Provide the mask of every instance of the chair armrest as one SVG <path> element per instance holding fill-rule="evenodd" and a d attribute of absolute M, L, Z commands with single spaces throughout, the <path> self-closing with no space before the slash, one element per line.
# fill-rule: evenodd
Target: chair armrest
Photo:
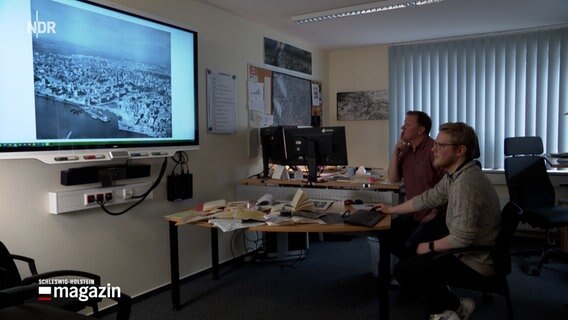
<path fill-rule="evenodd" d="M 28 277 L 22 280 L 22 283 L 28 285 L 26 284 L 37 283 L 41 279 L 46 279 L 58 277 L 69 276 L 88 278 L 93 280 L 95 285 L 99 286 L 101 282 L 100 276 L 95 274 L 83 271 L 71 270 L 54 270 L 56 271 L 51 271 L 38 274 Z"/>
<path fill-rule="evenodd" d="M 31 258 L 24 256 L 19 255 L 11 254 L 11 257 L 14 259 L 26 262 L 28 264 L 31 274 L 34 275 L 38 274 L 37 268 L 36 267 L 35 260 Z"/>
<path fill-rule="evenodd" d="M 20 304 L 25 300 L 33 297 L 37 297 L 38 289 L 38 285 L 34 283 L 35 284 L 24 285 L 0 290 L 0 309 Z"/>
<path fill-rule="evenodd" d="M 480 252 L 480 251 L 492 253 L 497 249 L 493 246 L 470 246 L 468 247 L 458 248 L 449 250 L 442 252 L 441 252 L 433 257 L 433 260 L 439 259 L 443 257 L 445 257 L 449 255 L 462 253 L 469 252 Z"/>

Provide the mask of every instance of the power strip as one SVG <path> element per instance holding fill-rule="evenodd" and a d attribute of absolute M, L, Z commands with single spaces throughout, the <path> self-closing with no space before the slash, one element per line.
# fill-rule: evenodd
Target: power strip
<path fill-rule="evenodd" d="M 49 213 L 53 214 L 57 214 L 90 209 L 99 207 L 98 201 L 104 201 L 106 206 L 110 206 L 138 201 L 140 199 L 135 197 L 141 195 L 151 187 L 151 182 L 140 183 L 116 186 L 66 191 L 53 192 L 49 192 Z M 150 200 L 153 196 L 152 192 L 145 198 Z"/>

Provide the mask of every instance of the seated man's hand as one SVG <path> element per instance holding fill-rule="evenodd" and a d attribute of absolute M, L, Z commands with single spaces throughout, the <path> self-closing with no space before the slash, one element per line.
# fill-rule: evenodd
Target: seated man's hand
<path fill-rule="evenodd" d="M 418 245 L 416 252 L 419 255 L 424 254 L 430 252 L 429 245 L 429 243 L 427 242 L 423 242 Z"/>
<path fill-rule="evenodd" d="M 390 214 L 389 209 L 390 211 L 391 206 L 388 205 L 383 203 L 380 203 L 378 204 L 371 209 L 375 211 L 380 211 L 384 213 L 385 214 Z"/>

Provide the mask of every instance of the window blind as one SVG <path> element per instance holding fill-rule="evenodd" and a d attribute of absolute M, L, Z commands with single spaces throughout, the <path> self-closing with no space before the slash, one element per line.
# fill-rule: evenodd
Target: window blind
<path fill-rule="evenodd" d="M 390 46 L 389 51 L 390 145 L 392 151 L 398 137 L 407 110 L 422 110 L 432 117 L 433 126 L 431 136 L 435 138 L 439 126 L 446 122 L 464 122 L 475 128 L 479 138 L 481 154 L 480 160 L 485 168 L 503 169 L 504 157 L 504 137 L 523 136 L 542 136 L 546 153 L 568 152 L 568 115 L 564 115 L 568 110 L 568 28 L 554 29 L 421 44 Z"/>

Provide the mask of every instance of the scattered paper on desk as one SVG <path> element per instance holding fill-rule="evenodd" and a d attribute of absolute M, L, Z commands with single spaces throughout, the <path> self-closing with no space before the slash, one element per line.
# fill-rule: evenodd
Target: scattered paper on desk
<path fill-rule="evenodd" d="M 322 212 L 298 211 L 296 211 L 292 213 L 292 216 L 301 217 L 311 219 L 318 219 L 326 215 Z"/>
<path fill-rule="evenodd" d="M 256 201 L 256 205 L 264 206 L 266 205 L 270 205 L 274 204 L 274 198 L 272 194 L 268 193 L 267 193 L 262 196 Z"/>
<path fill-rule="evenodd" d="M 192 210 L 188 210 L 186 211 L 180 212 L 165 216 L 167 220 L 176 222 L 176 225 L 187 224 L 185 223 L 190 223 L 193 219 L 198 218 L 203 216 L 203 213 L 198 211 Z"/>
<path fill-rule="evenodd" d="M 292 216 L 292 221 L 297 224 L 324 224 L 326 223 L 322 220 L 318 218 L 314 219 L 300 216 Z"/>
<path fill-rule="evenodd" d="M 255 210 L 237 209 L 233 212 L 232 218 L 244 220 L 248 220 L 265 221 L 264 214 L 264 212 Z"/>
<path fill-rule="evenodd" d="M 227 204 L 226 208 L 249 208 L 251 204 L 250 202 L 245 200 L 246 201 L 233 201 L 227 202 Z"/>
<path fill-rule="evenodd" d="M 231 210 L 227 210 L 225 211 L 221 211 L 213 213 L 207 216 L 209 218 L 228 219 L 232 219 L 233 217 L 233 213 Z"/>
<path fill-rule="evenodd" d="M 284 203 L 280 203 L 282 204 L 273 205 L 270 209 L 270 216 L 278 215 L 286 208 L 290 211 L 292 208 L 290 204 Z"/>
<path fill-rule="evenodd" d="M 203 211 L 210 211 L 223 208 L 226 206 L 226 201 L 223 199 L 219 199 L 221 200 L 218 200 L 206 202 L 203 205 Z"/>
<path fill-rule="evenodd" d="M 291 217 L 284 217 L 277 215 L 268 215 L 266 221 L 265 221 L 267 225 L 271 226 L 286 225 L 291 225 L 295 224 Z"/>
<path fill-rule="evenodd" d="M 242 220 L 238 219 L 210 219 L 208 222 L 213 225 L 220 229 L 221 231 L 226 232 L 242 229 L 248 228 L 254 226 L 260 225 L 264 225 L 264 222 L 248 223 L 243 223 Z"/>

